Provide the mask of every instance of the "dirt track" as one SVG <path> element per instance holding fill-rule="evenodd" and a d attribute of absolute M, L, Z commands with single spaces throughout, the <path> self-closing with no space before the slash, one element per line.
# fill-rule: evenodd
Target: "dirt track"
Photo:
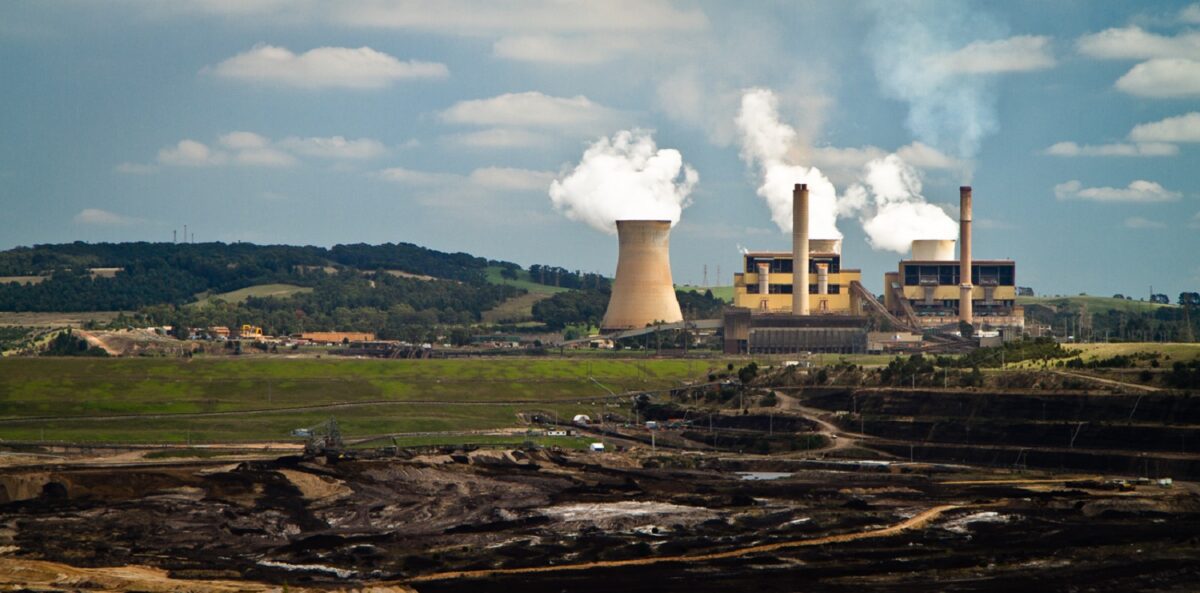
<path fill-rule="evenodd" d="M 653 557 L 614 561 L 607 561 L 508 569 L 490 569 L 471 571 L 456 571 L 423 575 L 413 578 L 410 582 L 422 582 L 455 579 L 470 579 L 501 575 L 532 574 L 641 566 L 669 563 L 699 563 L 773 552 L 793 548 L 841 543 L 873 538 L 889 537 L 905 531 L 923 527 L 946 512 L 966 507 L 962 505 L 942 505 L 924 511 L 905 521 L 883 528 L 816 538 L 757 545 L 739 548 L 722 552 L 703 554 Z"/>

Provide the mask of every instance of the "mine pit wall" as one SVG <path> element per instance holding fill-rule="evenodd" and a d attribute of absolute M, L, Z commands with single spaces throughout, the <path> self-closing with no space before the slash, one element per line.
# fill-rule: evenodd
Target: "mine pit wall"
<path fill-rule="evenodd" d="M 13 468 L 0 472 L 0 504 L 39 498 L 56 498 L 67 499 L 88 498 L 101 499 L 111 502 L 139 498 L 146 492 L 198 482 L 193 470 L 147 470 L 122 472 L 120 481 L 113 481 L 111 471 L 97 470 L 32 471 L 25 469 Z"/>
<path fill-rule="evenodd" d="M 1123 475 L 1191 479 L 1200 478 L 1200 398 L 1170 394 L 1097 395 L 1081 393 L 1024 393 L 825 389 L 804 392 L 804 404 L 841 414 L 834 420 L 846 431 L 860 432 L 882 440 L 869 442 L 868 446 L 918 461 L 939 461 L 1001 466 L 1020 466 L 1105 472 Z"/>

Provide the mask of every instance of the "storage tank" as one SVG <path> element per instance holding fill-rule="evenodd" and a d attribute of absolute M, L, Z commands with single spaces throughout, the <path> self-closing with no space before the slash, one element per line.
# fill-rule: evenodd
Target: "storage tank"
<path fill-rule="evenodd" d="M 682 321 L 683 317 L 674 289 L 669 258 L 669 244 L 670 220 L 618 220 L 617 225 L 619 245 L 618 263 L 609 303 L 601 325 L 602 331 L 616 331 L 642 328 L 659 321 L 669 323 Z"/>
<path fill-rule="evenodd" d="M 921 261 L 955 261 L 956 240 L 935 240 L 921 239 L 919 240 L 914 240 L 911 245 L 912 253 L 912 260 Z"/>
<path fill-rule="evenodd" d="M 842 247 L 842 239 L 809 239 L 809 247 L 810 255 L 840 255 Z"/>

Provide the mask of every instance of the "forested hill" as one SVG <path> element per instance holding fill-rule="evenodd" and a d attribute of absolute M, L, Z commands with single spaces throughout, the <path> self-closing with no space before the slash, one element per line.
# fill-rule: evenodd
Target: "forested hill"
<path fill-rule="evenodd" d="M 407 273 L 479 285 L 485 284 L 488 265 L 509 269 L 519 267 L 509 262 L 493 262 L 464 253 L 446 253 L 406 243 L 375 245 L 356 244 L 331 247 L 209 243 L 193 244 L 161 243 L 80 243 L 39 245 L 0 252 L 0 298 L 0 311 L 71 311 L 134 310 L 154 304 L 183 304 L 193 301 L 200 293 L 222 293 L 261 284 L 285 283 L 314 288 L 338 272 L 362 273 L 382 271 Z"/>

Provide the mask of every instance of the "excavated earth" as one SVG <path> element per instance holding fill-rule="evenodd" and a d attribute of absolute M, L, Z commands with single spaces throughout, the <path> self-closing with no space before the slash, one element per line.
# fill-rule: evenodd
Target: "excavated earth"
<path fill-rule="evenodd" d="M 117 467 L 54 465 L 0 469 L 0 590 L 80 590 L 215 591 L 288 589 L 356 589 L 448 591 L 782 591 L 1195 591 L 1200 579 L 1200 493 L 1195 484 L 1116 486 L 1106 476 L 1005 470 L 894 461 L 764 457 L 723 454 L 572 454 L 517 450 L 329 460 L 292 458 L 231 464 L 205 462 Z"/>

